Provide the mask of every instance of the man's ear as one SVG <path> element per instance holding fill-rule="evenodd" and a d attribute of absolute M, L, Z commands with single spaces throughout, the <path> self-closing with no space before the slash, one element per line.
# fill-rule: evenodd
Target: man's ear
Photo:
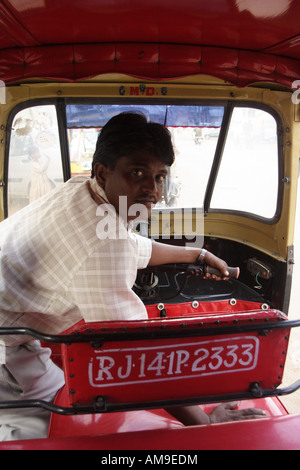
<path fill-rule="evenodd" d="M 107 166 L 100 162 L 97 162 L 94 166 L 94 175 L 97 181 L 98 185 L 104 189 L 105 189 L 105 183 L 107 175 L 107 174 L 109 170 Z"/>

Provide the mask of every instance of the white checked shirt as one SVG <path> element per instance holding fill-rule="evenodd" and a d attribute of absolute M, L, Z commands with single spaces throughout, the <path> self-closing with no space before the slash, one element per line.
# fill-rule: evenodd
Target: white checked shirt
<path fill-rule="evenodd" d="M 146 267 L 151 257 L 151 240 L 132 233 L 125 228 L 124 222 L 111 211 L 102 218 L 97 213 L 98 205 L 92 198 L 88 188 L 89 181 L 104 203 L 108 203 L 104 192 L 94 180 L 75 177 L 63 185 L 0 223 L 0 323 L 1 327 L 25 326 L 49 333 L 60 333 L 83 318 L 86 322 L 109 320 L 130 320 L 147 318 L 146 310 L 142 302 L 131 289 L 136 277 L 137 269 Z M 120 223 L 122 237 L 112 238 L 100 233 L 99 228 L 103 227 L 105 220 L 108 230 Z M 8 346 L 29 340 L 23 336 L 9 336 L 1 336 Z"/>

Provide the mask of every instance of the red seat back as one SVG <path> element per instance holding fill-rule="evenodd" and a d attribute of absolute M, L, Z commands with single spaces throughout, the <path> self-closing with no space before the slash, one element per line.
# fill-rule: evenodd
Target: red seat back
<path fill-rule="evenodd" d="M 75 342 L 62 346 L 63 361 L 70 404 L 75 406 L 96 404 L 104 411 L 128 409 L 159 407 L 174 401 L 179 404 L 205 401 L 208 397 L 217 398 L 221 395 L 247 393 L 252 385 L 257 382 L 262 389 L 275 389 L 281 382 L 288 343 L 289 329 L 284 327 L 285 315 L 275 310 L 262 310 L 248 313 L 194 315 L 190 317 L 161 319 L 142 321 L 96 323 L 83 324 L 77 327 L 77 333 L 89 342 Z M 267 329 L 269 323 L 280 322 L 283 328 Z"/>

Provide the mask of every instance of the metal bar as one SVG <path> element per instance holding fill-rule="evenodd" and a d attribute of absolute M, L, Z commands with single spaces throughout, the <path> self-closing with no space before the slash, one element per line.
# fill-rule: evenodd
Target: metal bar
<path fill-rule="evenodd" d="M 187 398 L 167 400 L 161 400 L 137 403 L 133 402 L 125 403 L 107 403 L 104 396 L 96 397 L 94 405 L 78 405 L 71 407 L 63 407 L 41 400 L 24 400 L 0 402 L 0 409 L 37 408 L 42 408 L 54 413 L 62 415 L 92 414 L 97 413 L 104 413 L 150 409 L 169 408 L 167 407 L 215 403 L 229 401 L 244 400 L 256 398 L 264 398 L 272 396 L 280 396 L 289 394 L 294 392 L 300 388 L 300 379 L 293 384 L 283 389 L 271 389 L 263 390 L 252 387 L 246 392 L 215 395 L 200 397 Z"/>
<path fill-rule="evenodd" d="M 213 192 L 217 178 L 220 165 L 224 149 L 226 138 L 228 131 L 231 118 L 234 106 L 232 102 L 228 102 L 225 108 L 219 137 L 215 151 L 214 159 L 212 165 L 207 185 L 203 205 L 205 214 L 208 212 Z"/>
<path fill-rule="evenodd" d="M 61 152 L 62 168 L 63 169 L 64 181 L 70 180 L 71 176 L 71 171 L 70 162 L 69 147 L 67 131 L 67 127 L 66 110 L 65 102 L 63 98 L 59 98 L 56 102 L 56 108 L 58 128 Z"/>
<path fill-rule="evenodd" d="M 62 407 L 46 401 L 42 400 L 16 400 L 14 401 L 6 401 L 0 402 L 0 409 L 12 409 L 35 408 L 41 408 L 57 414 L 68 415 L 72 415 L 80 413 L 84 414 L 85 413 L 95 413 L 95 408 L 93 407 L 84 406 L 78 407 L 78 412 L 76 407 Z"/>
<path fill-rule="evenodd" d="M 300 320 L 285 321 L 281 320 L 275 322 L 253 323 L 240 325 L 238 324 L 227 326 L 220 325 L 211 327 L 196 326 L 195 324 L 192 328 L 187 327 L 183 317 L 181 324 L 175 329 L 169 329 L 165 323 L 164 328 L 155 330 L 129 331 L 131 330 L 117 332 L 105 331 L 94 333 L 80 333 L 56 335 L 43 333 L 33 329 L 24 327 L 14 328 L 0 328 L 0 336 L 11 335 L 24 335 L 31 336 L 44 342 L 51 343 L 55 343 L 68 344 L 73 343 L 100 342 L 136 340 L 170 338 L 221 335 L 258 331 L 259 332 L 265 332 L 277 329 L 289 329 L 300 326 Z"/>

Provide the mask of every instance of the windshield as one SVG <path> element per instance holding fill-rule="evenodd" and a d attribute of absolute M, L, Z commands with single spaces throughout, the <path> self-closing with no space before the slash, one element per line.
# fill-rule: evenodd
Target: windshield
<path fill-rule="evenodd" d="M 67 152 L 62 150 L 59 114 L 55 103 L 47 105 L 37 105 L 23 109 L 16 113 L 13 120 L 9 152 L 8 175 L 8 214 L 12 213 L 41 195 L 57 186 L 70 177 L 78 175 L 90 176 L 92 160 L 98 135 L 105 123 L 113 116 L 121 112 L 135 111 L 144 113 L 149 120 L 161 123 L 169 129 L 171 133 L 176 157 L 167 177 L 163 196 L 156 209 L 188 209 L 237 211 L 271 220 L 276 214 L 278 204 L 279 180 L 279 161 L 277 135 L 277 122 L 273 115 L 267 110 L 252 106 L 239 104 L 229 107 L 227 103 L 174 104 L 105 104 L 66 102 L 64 109 L 65 115 L 61 122 L 66 122 Z"/>

